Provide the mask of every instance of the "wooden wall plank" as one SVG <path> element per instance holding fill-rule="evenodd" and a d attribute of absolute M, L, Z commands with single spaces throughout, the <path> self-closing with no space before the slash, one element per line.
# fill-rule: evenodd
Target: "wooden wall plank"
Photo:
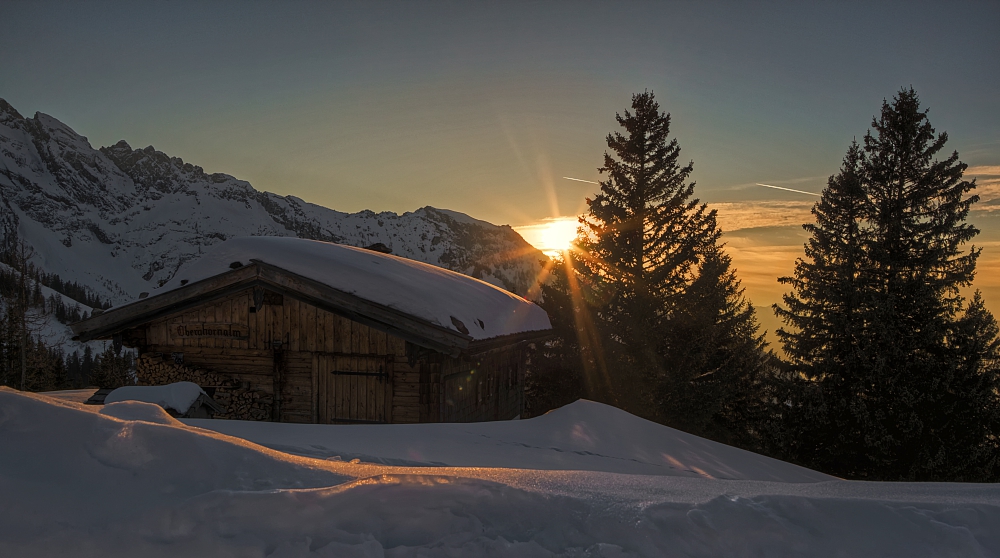
<path fill-rule="evenodd" d="M 325 350 L 326 340 L 326 328 L 325 324 L 326 320 L 326 313 L 317 309 L 315 312 L 316 316 L 315 331 L 315 335 L 314 350 L 323 351 Z"/>
<path fill-rule="evenodd" d="M 269 305 L 264 306 L 268 322 L 267 327 L 268 334 L 265 340 L 267 346 L 264 348 L 270 348 L 274 341 L 284 342 L 284 338 L 282 326 L 282 321 L 283 311 L 281 306 Z"/>
<path fill-rule="evenodd" d="M 360 352 L 360 336 L 361 330 L 364 326 L 356 322 L 349 322 L 350 332 L 350 343 L 347 352 L 352 353 L 356 353 Z"/>
<path fill-rule="evenodd" d="M 311 371 L 311 390 L 310 394 L 311 418 L 311 423 L 318 423 L 318 365 L 319 357 L 314 353 L 312 354 Z"/>
<path fill-rule="evenodd" d="M 287 344 L 288 350 L 295 351 L 299 351 L 298 324 L 298 301 L 287 296 L 282 307 L 283 311 L 283 326 L 284 338 Z"/>
<path fill-rule="evenodd" d="M 246 303 L 246 296 L 244 292 L 234 299 L 233 304 L 234 315 L 236 316 L 238 323 L 246 327 L 248 332 L 248 339 L 234 344 L 234 347 L 242 349 L 250 349 L 250 340 L 252 337 L 249 317 L 248 306 Z"/>
<path fill-rule="evenodd" d="M 197 322 L 200 324 L 205 323 L 214 323 L 215 319 L 215 305 L 207 305 L 199 308 L 198 311 L 198 318 Z M 215 348 L 215 338 L 199 338 L 193 340 L 193 344 L 200 346 L 211 348 Z M 210 315 L 212 319 L 208 319 Z"/>
<path fill-rule="evenodd" d="M 323 350 L 333 352 L 336 342 L 335 332 L 336 330 L 336 316 L 328 312 L 323 311 L 324 319 L 324 326 L 325 332 Z"/>
<path fill-rule="evenodd" d="M 352 407 L 352 415 L 363 419 L 366 415 L 366 402 L 364 396 L 364 390 L 365 378 L 358 376 L 352 376 L 351 389 Z M 357 357 L 352 357 L 353 364 L 351 370 L 367 371 L 366 361 Z"/>
<path fill-rule="evenodd" d="M 216 317 L 220 321 L 228 323 L 242 325 L 238 318 L 233 316 L 233 302 L 232 298 L 228 298 L 221 303 L 221 320 L 218 312 Z M 230 348 L 234 347 L 234 344 L 239 342 L 232 339 L 223 339 L 223 347 Z"/>
<path fill-rule="evenodd" d="M 264 349 L 267 341 L 267 328 L 266 311 L 262 308 L 260 312 L 255 311 L 249 315 L 253 317 L 256 330 L 252 343 L 254 349 Z M 253 304 L 253 297 L 251 292 L 248 302 L 248 306 Z"/>
<path fill-rule="evenodd" d="M 317 332 L 316 315 L 316 307 L 309 304 L 302 304 L 300 310 L 303 321 L 300 331 L 300 346 L 302 351 L 316 351 Z"/>

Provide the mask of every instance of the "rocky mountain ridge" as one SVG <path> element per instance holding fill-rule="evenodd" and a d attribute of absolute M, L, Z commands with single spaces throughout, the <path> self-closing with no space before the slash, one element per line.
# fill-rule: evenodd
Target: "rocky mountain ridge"
<path fill-rule="evenodd" d="M 86 138 L 51 116 L 37 112 L 33 118 L 24 118 L 7 102 L 0 98 L 0 228 L 9 237 L 14 230 L 36 250 L 35 264 L 45 271 L 89 287 L 96 294 L 117 305 L 134 299 L 142 291 L 153 292 L 209 246 L 231 237 L 253 235 L 293 236 L 363 246 L 381 243 L 394 254 L 462 272 L 525 296 L 532 287 L 546 257 L 528 244 L 508 226 L 497 226 L 456 212 L 428 207 L 401 214 L 367 211 L 350 214 L 315 205 L 296 198 L 256 190 L 250 183 L 222 173 L 207 174 L 202 168 L 149 147 L 134 150 L 126 141 L 94 150 Z"/>

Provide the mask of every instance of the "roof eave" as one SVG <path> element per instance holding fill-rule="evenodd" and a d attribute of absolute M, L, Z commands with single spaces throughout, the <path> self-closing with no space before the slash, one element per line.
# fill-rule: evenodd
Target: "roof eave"
<path fill-rule="evenodd" d="M 475 340 L 469 343 L 467 352 L 470 354 L 477 354 L 497 348 L 523 342 L 538 342 L 555 336 L 555 331 L 551 329 L 529 331 L 497 336 L 485 339 Z"/>
<path fill-rule="evenodd" d="M 253 260 L 251 264 L 121 307 L 73 324 L 71 328 L 81 341 L 106 338 L 116 333 L 201 304 L 206 301 L 234 292 L 259 285 L 385 332 L 424 347 L 452 356 L 458 356 L 469 347 L 472 337 L 446 328 L 392 308 L 356 296 L 259 260 Z"/>
<path fill-rule="evenodd" d="M 225 294 L 233 290 L 249 287 L 257 280 L 257 270 L 255 266 L 244 266 L 161 294 L 133 302 L 119 308 L 112 308 L 100 314 L 70 325 L 73 332 L 82 342 L 104 337 L 120 331 L 199 304 L 205 301 Z"/>

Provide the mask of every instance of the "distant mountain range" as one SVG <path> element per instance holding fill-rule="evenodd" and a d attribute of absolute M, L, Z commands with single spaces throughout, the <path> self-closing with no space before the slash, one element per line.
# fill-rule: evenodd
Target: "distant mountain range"
<path fill-rule="evenodd" d="M 86 138 L 51 116 L 37 112 L 33 118 L 24 118 L 8 103 L 0 98 L 0 230 L 14 230 L 36 250 L 35 263 L 45 271 L 90 288 L 98 296 L 116 305 L 135 299 L 143 290 L 151 293 L 210 246 L 231 237 L 251 235 L 294 236 L 366 247 L 380 243 L 394 254 L 461 272 L 526 296 L 547 257 L 526 242 L 508 226 L 497 226 L 456 212 L 426 207 L 400 215 L 389 212 L 343 213 L 288 196 L 258 191 L 247 182 L 225 174 L 206 174 L 202 168 L 148 147 L 136 150 L 124 141 L 94 150 Z"/>

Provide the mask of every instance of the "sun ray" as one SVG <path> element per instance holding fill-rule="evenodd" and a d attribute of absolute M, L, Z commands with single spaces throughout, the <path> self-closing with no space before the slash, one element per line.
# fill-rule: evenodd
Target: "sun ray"
<path fill-rule="evenodd" d="M 601 392 L 610 393 L 611 380 L 608 371 L 602 343 L 596 329 L 593 318 L 590 314 L 573 265 L 573 258 L 570 253 L 564 259 L 567 282 L 569 288 L 575 328 L 580 350 L 585 379 L 591 393 Z"/>

